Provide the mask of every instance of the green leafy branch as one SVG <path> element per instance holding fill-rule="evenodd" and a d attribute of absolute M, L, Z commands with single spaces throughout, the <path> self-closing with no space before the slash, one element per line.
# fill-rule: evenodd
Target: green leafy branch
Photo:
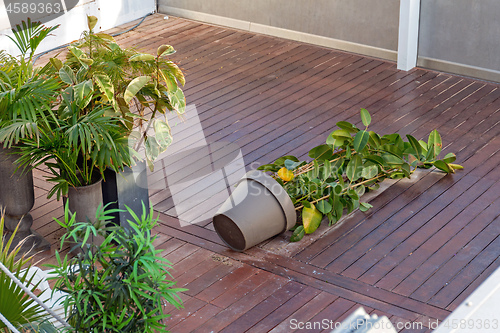
<path fill-rule="evenodd" d="M 452 173 L 464 167 L 453 163 L 456 159 L 455 154 L 449 153 L 442 159 L 438 159 L 442 146 L 442 140 L 437 130 L 432 131 L 426 141 L 418 140 L 410 135 L 406 135 L 407 142 L 397 133 L 382 136 L 367 129 L 371 123 L 371 117 L 367 109 L 361 109 L 360 116 L 365 129 L 360 129 L 353 124 L 345 121 L 337 122 L 337 128 L 326 138 L 326 143 L 313 148 L 309 152 L 310 161 L 301 161 L 294 156 L 289 155 L 278 158 L 274 163 L 261 166 L 259 170 L 271 172 L 273 176 L 286 190 L 300 215 L 291 239 L 292 242 L 302 239 L 304 235 L 314 232 L 319 226 L 325 216 L 331 226 L 347 214 L 358 208 L 365 212 L 373 206 L 360 200 L 365 192 L 378 189 L 379 183 L 386 179 L 410 178 L 416 169 L 434 167 L 446 173 Z"/>

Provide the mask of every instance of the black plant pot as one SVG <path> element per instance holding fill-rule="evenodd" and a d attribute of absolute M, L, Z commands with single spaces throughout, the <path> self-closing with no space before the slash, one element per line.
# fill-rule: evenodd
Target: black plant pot
<path fill-rule="evenodd" d="M 131 214 L 126 210 L 126 206 L 130 208 L 138 217 L 143 213 L 143 203 L 145 207 L 149 212 L 149 198 L 146 162 L 142 161 L 130 168 L 126 166 L 122 172 L 117 173 L 110 169 L 105 170 L 105 180 L 102 184 L 103 201 L 105 205 L 110 204 L 107 208 L 116 208 L 124 211 L 116 213 L 113 222 L 117 225 L 123 226 L 126 229 L 129 225 L 127 220 L 133 220 Z"/>

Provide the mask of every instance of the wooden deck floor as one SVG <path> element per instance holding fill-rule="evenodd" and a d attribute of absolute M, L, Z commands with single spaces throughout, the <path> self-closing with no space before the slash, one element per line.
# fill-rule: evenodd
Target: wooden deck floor
<path fill-rule="evenodd" d="M 405 332 L 429 332 L 437 320 L 442 321 L 500 264 L 500 189 L 499 183 L 500 145 L 500 90 L 499 85 L 421 69 L 398 71 L 394 63 L 286 40 L 229 29 L 172 17 L 165 21 L 162 15 L 153 15 L 133 31 L 117 37 L 120 43 L 153 53 L 160 44 L 171 44 L 179 51 L 172 57 L 184 69 L 187 79 L 185 93 L 190 107 L 185 124 L 174 126 L 177 154 L 184 149 L 219 143 L 236 145 L 241 153 L 240 166 L 231 171 L 235 179 L 242 167 L 249 169 L 289 153 L 305 157 L 310 148 L 323 142 L 339 120 L 360 123 L 359 108 L 367 108 L 372 114 L 372 130 L 383 133 L 397 132 L 423 138 L 436 127 L 442 135 L 444 152 L 457 152 L 457 162 L 464 165 L 465 170 L 445 177 L 434 172 L 424 173 L 417 181 L 401 180 L 370 201 L 374 207 L 367 213 L 356 212 L 334 229 L 323 227 L 321 236 L 290 245 L 283 241 L 283 236 L 242 253 L 228 251 L 214 232 L 209 218 L 222 202 L 231 188 L 215 186 L 216 180 L 197 168 L 189 172 L 203 174 L 201 182 L 175 191 L 165 185 L 165 163 L 160 161 L 151 177 L 150 199 L 161 215 L 158 244 L 174 266 L 173 274 L 179 285 L 190 289 L 183 294 L 185 309 L 173 310 L 168 325 L 172 332 L 293 332 L 293 322 L 320 322 L 324 319 L 339 322 L 359 306 L 379 315 L 386 315 Z M 51 261 L 61 233 L 51 218 L 62 216 L 61 203 L 45 199 L 49 184 L 43 180 L 43 170 L 35 171 L 36 199 L 34 228 L 53 244 L 51 252 L 44 253 L 45 261 Z M 174 205 L 179 202 L 188 204 L 183 216 L 198 223 L 180 223 Z M 177 174 L 181 180 L 189 182 L 189 175 Z M 193 164 L 186 153 L 185 160 L 184 166 Z M 130 23 L 113 30 L 120 31 L 134 24 Z M 321 327 L 306 332 L 323 331 Z"/>

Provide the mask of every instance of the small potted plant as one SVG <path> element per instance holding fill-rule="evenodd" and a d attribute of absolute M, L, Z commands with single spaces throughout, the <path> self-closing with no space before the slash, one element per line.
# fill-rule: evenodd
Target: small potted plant
<path fill-rule="evenodd" d="M 310 161 L 302 161 L 294 156 L 282 156 L 273 163 L 260 166 L 259 170 L 271 173 L 267 177 L 252 170 L 252 178 L 266 178 L 271 186 L 267 186 L 268 193 L 279 193 L 269 178 L 279 184 L 288 197 L 288 203 L 280 193 L 280 199 L 275 195 L 276 200 L 286 202 L 275 207 L 272 214 L 285 216 L 286 224 L 275 217 L 269 219 L 265 216 L 261 222 L 244 221 L 242 215 L 257 211 L 268 211 L 255 206 L 242 208 L 239 204 L 247 201 L 251 205 L 256 201 L 255 197 L 265 195 L 267 191 L 258 191 L 245 186 L 239 191 L 244 199 L 229 198 L 214 217 L 214 227 L 221 237 L 232 248 L 241 251 L 277 234 L 280 228 L 275 228 L 272 233 L 267 233 L 269 226 L 278 221 L 282 231 L 294 229 L 290 241 L 295 242 L 303 238 L 305 234 L 313 233 L 319 226 L 325 216 L 331 225 L 340 220 L 344 214 L 349 213 L 358 208 L 364 212 L 373 206 L 361 200 L 362 195 L 368 191 L 376 190 L 384 179 L 410 177 L 417 168 L 429 168 L 433 166 L 446 173 L 452 173 L 463 167 L 453 163 L 456 158 L 455 154 L 449 153 L 442 159 L 438 159 L 443 144 L 437 129 L 431 132 L 427 141 L 419 140 L 408 134 L 406 142 L 399 134 L 380 135 L 367 129 L 371 122 L 371 117 L 367 109 L 361 109 L 361 119 L 365 128 L 361 129 L 350 123 L 343 121 L 337 123 L 338 128 L 328 136 L 326 143 L 313 148 L 309 152 Z M 290 206 L 293 206 L 298 218 L 293 217 L 294 223 L 290 223 Z M 239 185 L 233 194 L 237 195 Z M 261 228 L 254 228 L 258 222 Z M 259 234 L 258 238 L 252 234 Z"/>
<path fill-rule="evenodd" d="M 32 235 L 24 245 L 28 250 L 32 247 L 38 250 L 49 247 L 48 243 L 39 235 L 30 230 L 33 220 L 29 212 L 34 204 L 33 176 L 31 170 L 27 172 L 19 172 L 15 163 L 16 158 L 14 154 L 18 148 L 19 141 L 26 137 L 36 137 L 39 133 L 36 123 L 45 121 L 44 117 L 55 99 L 59 86 L 58 81 L 48 74 L 48 67 L 34 68 L 32 64 L 33 57 L 38 46 L 56 27 L 45 27 L 39 22 L 33 22 L 29 19 L 12 29 L 13 37 L 8 36 L 18 48 L 20 54 L 17 58 L 0 50 L 0 196 L 0 207 L 5 208 L 5 218 L 6 228 L 11 232 L 21 220 L 21 224 L 18 234 L 18 240 Z"/>
<path fill-rule="evenodd" d="M 86 250 L 73 257 L 67 255 L 63 258 L 56 252 L 57 265 L 47 265 L 54 269 L 55 274 L 50 279 L 55 280 L 54 289 L 62 291 L 68 294 L 63 303 L 69 324 L 73 327 L 69 331 L 84 332 L 167 332 L 164 321 L 169 315 L 164 313 L 163 307 L 167 302 L 179 308 L 183 305 L 178 293 L 187 289 L 174 288 L 176 282 L 169 280 L 170 263 L 159 255 L 162 251 L 155 249 L 153 243 L 156 237 L 151 232 L 157 220 L 152 209 L 148 211 L 143 205 L 142 214 L 136 215 L 131 209 L 129 212 L 133 218 L 129 223 L 130 228 L 115 226 L 97 229 L 94 224 L 87 222 L 77 222 L 66 208 L 64 221 L 56 221 L 67 231 L 61 240 L 61 248 L 67 239 L 80 243 Z M 101 207 L 96 212 L 96 219 L 102 225 L 109 225 L 112 211 Z M 99 233 L 106 237 L 101 245 L 85 244 L 85 237 Z M 83 236 L 83 242 L 79 242 Z"/>

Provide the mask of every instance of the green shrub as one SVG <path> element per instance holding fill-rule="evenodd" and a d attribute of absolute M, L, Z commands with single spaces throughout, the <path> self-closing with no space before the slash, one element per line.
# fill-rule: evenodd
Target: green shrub
<path fill-rule="evenodd" d="M 75 332 L 167 332 L 163 320 L 170 315 L 163 313 L 162 308 L 167 302 L 179 308 L 183 305 L 177 293 L 186 289 L 174 288 L 175 282 L 169 280 L 170 263 L 160 256 L 161 250 L 156 250 L 153 244 L 156 237 L 150 233 L 157 221 L 153 216 L 153 211 L 148 211 L 143 207 L 143 214 L 139 217 L 130 208 L 129 211 L 135 221 L 129 221 L 130 227 L 126 229 L 118 226 L 105 226 L 114 211 L 99 208 L 96 214 L 97 226 L 89 222 L 75 222 L 75 216 L 70 214 L 66 206 L 64 221 L 56 221 L 68 231 L 62 238 L 61 245 L 67 240 L 79 244 L 73 247 L 82 249 L 72 259 L 68 253 L 63 260 L 56 251 L 57 265 L 49 265 L 56 270 L 56 282 L 54 288 L 70 294 L 63 302 L 69 322 Z M 105 239 L 100 245 L 87 243 L 90 237 L 100 235 Z"/>

